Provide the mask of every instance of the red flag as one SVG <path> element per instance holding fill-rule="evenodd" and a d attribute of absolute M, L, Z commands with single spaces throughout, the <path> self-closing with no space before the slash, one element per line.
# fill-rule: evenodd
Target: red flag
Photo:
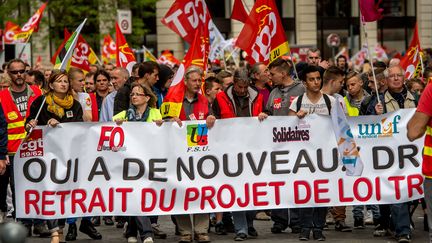
<path fill-rule="evenodd" d="M 201 29 L 201 33 L 208 32 L 209 21 L 212 20 L 204 0 L 176 0 L 169 10 L 165 16 L 161 21 L 166 26 L 171 29 L 179 35 L 186 41 L 190 44 L 194 42 L 194 34 L 196 29 Z M 208 36 L 207 34 L 202 36 Z"/>
<path fill-rule="evenodd" d="M 105 64 L 110 62 L 111 60 L 116 59 L 116 44 L 109 34 L 107 34 L 106 36 L 105 34 L 102 50 L 102 59 Z"/>
<path fill-rule="evenodd" d="M 8 21 L 5 24 L 5 30 L 4 39 L 4 43 L 7 44 L 23 43 L 25 41 L 21 40 L 15 40 L 14 37 L 17 34 L 21 32 L 21 28 L 16 24 L 12 22 Z"/>
<path fill-rule="evenodd" d="M 419 76 L 421 65 L 420 61 L 421 55 L 421 49 L 418 34 L 418 27 L 417 23 L 416 23 L 412 39 L 409 47 L 407 51 L 406 52 L 405 56 L 403 56 L 400 62 L 401 68 L 402 66 L 405 70 L 405 74 L 406 78 L 417 77 Z"/>
<path fill-rule="evenodd" d="M 373 22 L 378 20 L 382 18 L 382 15 L 383 9 L 378 7 L 381 2 L 381 0 L 380 0 L 375 5 L 375 0 L 359 0 L 360 11 L 362 16 L 362 21 L 365 22 Z"/>
<path fill-rule="evenodd" d="M 73 66 L 81 69 L 85 71 L 90 71 L 90 64 L 93 64 L 97 62 L 97 56 L 89 45 L 85 40 L 81 34 L 80 34 L 71 59 L 71 66 Z M 68 38 L 70 35 L 69 33 Z"/>
<path fill-rule="evenodd" d="M 23 42 L 27 42 L 33 32 L 38 32 L 39 26 L 39 24 L 41 20 L 43 12 L 47 4 L 47 2 L 46 1 L 27 22 L 21 29 L 21 31 L 14 36 L 15 41 L 16 40 L 20 40 Z"/>
<path fill-rule="evenodd" d="M 163 117 L 179 117 L 181 110 L 184 97 L 185 87 L 184 78 L 184 74 L 187 68 L 188 68 L 192 65 L 198 66 L 205 70 L 206 70 L 210 43 L 208 38 L 202 37 L 199 34 L 199 30 L 196 30 L 195 35 L 194 41 L 190 48 L 185 56 L 183 61 L 176 73 L 173 79 L 171 86 L 168 91 L 160 108 Z"/>
<path fill-rule="evenodd" d="M 64 48 L 65 45 L 67 41 L 70 36 L 70 34 L 66 28 L 64 28 L 64 39 L 63 41 L 58 48 L 54 54 L 50 61 L 54 66 L 56 62 L 56 60 L 58 55 L 64 56 L 67 53 L 61 53 Z"/>
<path fill-rule="evenodd" d="M 117 21 L 116 23 L 116 66 L 119 67 L 123 67 L 125 68 L 131 73 L 133 65 L 137 62 L 134 55 L 126 40 L 119 27 Z"/>
<path fill-rule="evenodd" d="M 289 47 L 276 5 L 275 4 L 274 0 L 257 0 L 252 9 L 249 17 L 239 35 L 239 37 L 236 42 L 236 46 L 238 46 L 248 54 L 248 60 L 251 65 L 257 62 L 262 62 L 267 65 L 279 57 L 289 52 Z"/>
<path fill-rule="evenodd" d="M 158 61 L 159 63 L 168 65 L 172 67 L 174 67 L 176 65 L 180 65 L 180 61 L 176 58 L 174 56 L 172 52 L 168 50 L 164 50 L 161 55 L 158 59 Z"/>
<path fill-rule="evenodd" d="M 234 0 L 234 3 L 232 11 L 231 19 L 234 19 L 244 23 L 247 21 L 248 17 L 248 13 L 247 13 L 243 4 L 242 0 Z"/>

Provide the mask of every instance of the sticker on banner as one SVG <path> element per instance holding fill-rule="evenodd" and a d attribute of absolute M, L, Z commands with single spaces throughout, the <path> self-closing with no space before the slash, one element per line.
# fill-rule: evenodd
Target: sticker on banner
<path fill-rule="evenodd" d="M 42 156 L 44 155 L 43 144 L 43 134 L 41 129 L 34 129 L 26 141 L 22 143 L 22 146 L 20 152 L 20 158 L 32 157 L 36 157 Z"/>
<path fill-rule="evenodd" d="M 192 125 L 187 125 L 187 143 L 188 147 L 187 152 L 199 152 L 208 151 L 208 129 L 206 124 L 190 124 Z"/>
<path fill-rule="evenodd" d="M 101 129 L 100 136 L 97 148 L 97 151 L 111 151 L 115 152 L 120 151 L 125 151 L 127 147 L 124 147 L 125 135 L 123 129 L 120 127 L 106 126 L 102 126 Z"/>
<path fill-rule="evenodd" d="M 398 125 L 400 120 L 401 120 L 401 116 L 399 115 L 394 115 L 396 116 L 386 118 L 382 118 L 381 123 L 362 124 L 358 124 L 359 133 L 358 138 L 369 138 L 388 137 L 392 137 L 394 133 L 395 134 L 399 133 L 397 125 Z"/>

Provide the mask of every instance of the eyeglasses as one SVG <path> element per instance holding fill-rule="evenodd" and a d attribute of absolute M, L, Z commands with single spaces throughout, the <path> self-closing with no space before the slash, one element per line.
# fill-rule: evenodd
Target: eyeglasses
<path fill-rule="evenodd" d="M 130 97 L 137 96 L 148 96 L 146 94 L 142 93 L 130 93 Z"/>
<path fill-rule="evenodd" d="M 395 79 L 397 77 L 398 78 L 402 78 L 405 76 L 402 74 L 392 74 L 394 75 L 389 75 L 389 78 Z"/>
<path fill-rule="evenodd" d="M 15 75 L 19 74 L 23 74 L 27 73 L 27 71 L 23 69 L 24 70 L 14 70 L 8 71 L 12 74 Z"/>

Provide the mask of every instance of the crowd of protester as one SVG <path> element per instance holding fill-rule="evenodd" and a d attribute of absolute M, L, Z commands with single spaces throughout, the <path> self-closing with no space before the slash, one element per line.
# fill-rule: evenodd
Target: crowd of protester
<path fill-rule="evenodd" d="M 345 57 L 339 57 L 334 64 L 322 59 L 319 49 L 309 49 L 305 62 L 293 64 L 288 58 L 279 58 L 267 66 L 261 62 L 251 65 L 242 62 L 239 67 L 222 61 L 209 63 L 207 73 L 195 65 L 185 70 L 184 79 L 186 87 L 180 115 L 163 119 L 159 109 L 173 80 L 177 68 L 153 62 L 137 63 L 130 74 L 126 69 L 108 63 L 102 66 L 92 64 L 90 72 L 84 73 L 81 69 L 72 68 L 68 71 L 34 69 L 17 58 L 2 66 L 3 71 L 0 75 L 0 98 L 8 126 L 8 165 L 0 178 L 0 223 L 5 221 L 9 211 L 10 217 L 16 217 L 6 196 L 14 193 L 13 158 L 22 137 L 37 125 L 48 125 L 54 127 L 63 122 L 104 122 L 113 121 L 120 125 L 124 122 L 156 122 L 159 126 L 164 122 L 173 121 L 181 125 L 184 120 L 205 120 L 210 129 L 215 125 L 215 120 L 236 117 L 256 117 L 263 123 L 268 116 L 296 116 L 301 118 L 313 113 L 329 116 L 332 107 L 341 104 L 348 116 L 377 115 L 405 108 L 415 108 L 422 93 L 432 75 L 432 68 L 426 66 L 422 77 L 406 80 L 404 70 L 395 59 L 385 62 L 374 62 L 375 81 L 370 66 L 367 62 L 361 70 L 353 70 Z M 181 242 L 193 242 L 192 234 L 197 242 L 210 242 L 209 228 L 214 227 L 215 234 L 235 233 L 234 241 L 241 241 L 259 236 L 253 225 L 253 220 L 272 220 L 271 233 L 278 234 L 289 229 L 303 241 L 309 240 L 311 236 L 318 241 L 327 240 L 323 232 L 332 223 L 336 231 L 350 232 L 354 229 L 364 229 L 366 225 L 375 225 L 373 236 L 380 237 L 395 235 L 397 242 L 410 242 L 412 223 L 410 211 L 415 202 L 387 205 L 360 205 L 352 207 L 354 223 L 351 227 L 345 222 L 347 206 L 282 209 L 263 211 L 241 211 L 229 213 L 195 214 L 192 228 L 190 215 L 175 215 L 172 219 Z M 53 220 L 27 219 L 16 219 L 27 228 L 27 236 L 51 237 L 51 242 L 75 241 L 79 231 L 93 239 L 103 239 L 96 227 L 101 224 L 101 217 L 86 217 L 81 219 L 79 229 L 75 218 Z M 161 230 L 157 216 L 148 217 L 144 216 L 128 217 L 119 216 L 102 216 L 104 224 L 124 228 L 125 241 L 151 243 L 156 238 L 166 238 L 168 233 Z M 426 213 L 426 202 L 421 201 L 425 213 L 424 230 L 430 230 Z M 9 115 L 11 111 L 17 111 L 15 120 Z M 35 118 L 41 106 L 41 113 Z M 8 184 L 12 190 L 8 194 Z M 22 126 L 16 124 L 23 121 Z"/>

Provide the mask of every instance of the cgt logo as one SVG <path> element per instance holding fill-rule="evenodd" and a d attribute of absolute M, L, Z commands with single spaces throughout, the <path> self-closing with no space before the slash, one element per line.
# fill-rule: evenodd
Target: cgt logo
<path fill-rule="evenodd" d="M 106 126 L 102 126 L 101 129 L 99 142 L 97 147 L 97 151 L 104 151 L 106 150 L 115 152 L 123 150 L 127 150 L 125 149 L 127 148 L 123 147 L 125 138 L 124 132 L 122 128 L 120 127 Z"/>
<path fill-rule="evenodd" d="M 20 152 L 20 158 L 33 157 L 42 156 L 44 155 L 43 144 L 43 137 L 42 130 L 40 129 L 34 129 L 28 138 L 27 141 L 22 144 Z"/>
<path fill-rule="evenodd" d="M 208 143 L 208 129 L 206 125 L 207 124 L 195 124 L 191 125 L 187 125 L 187 142 L 188 148 L 187 152 L 193 152 L 208 151 L 208 146 L 206 146 Z"/>
<path fill-rule="evenodd" d="M 400 114 L 395 116 L 389 119 L 388 118 L 383 118 L 380 123 L 364 124 L 358 124 L 358 129 L 359 133 L 358 138 L 369 138 L 388 137 L 392 137 L 394 133 L 395 134 L 399 133 L 397 125 L 398 125 L 401 118 Z"/>

